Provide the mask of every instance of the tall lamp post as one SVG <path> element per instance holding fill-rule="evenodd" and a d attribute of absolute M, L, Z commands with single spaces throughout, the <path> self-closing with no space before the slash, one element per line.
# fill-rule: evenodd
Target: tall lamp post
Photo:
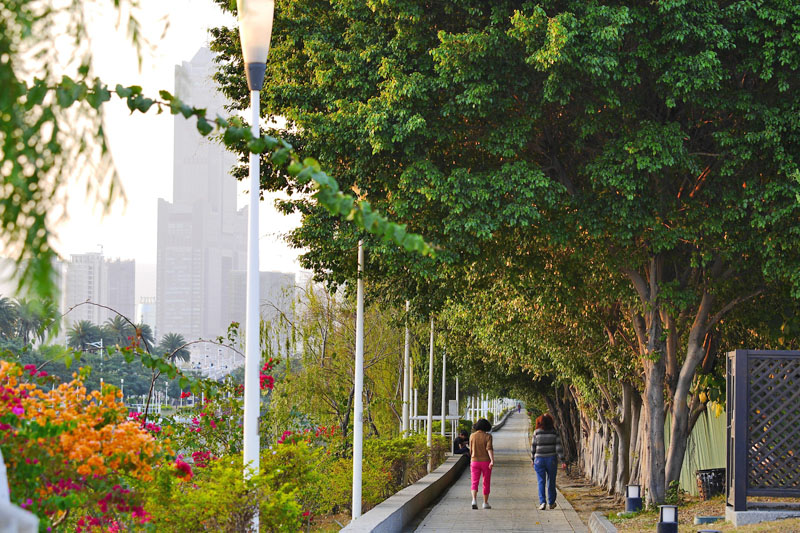
<path fill-rule="evenodd" d="M 259 375 L 260 356 L 259 321 L 259 249 L 258 242 L 259 220 L 260 178 L 259 155 L 250 153 L 249 185 L 250 193 L 248 231 L 246 287 L 245 386 L 243 433 L 243 458 L 246 476 L 256 475 L 259 470 L 259 439 L 258 430 L 260 390 Z M 274 13 L 274 0 L 237 0 L 240 35 L 247 80 L 251 101 L 253 137 L 259 138 L 260 104 L 259 94 L 264 81 Z M 258 526 L 256 517 L 254 525 L 257 531 Z"/>

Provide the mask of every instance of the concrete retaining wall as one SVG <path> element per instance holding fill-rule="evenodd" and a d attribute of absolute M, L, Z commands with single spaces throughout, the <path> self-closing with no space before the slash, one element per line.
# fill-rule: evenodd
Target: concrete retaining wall
<path fill-rule="evenodd" d="M 505 415 L 497 424 L 493 425 L 492 430 L 492 432 L 496 431 L 502 428 L 505 424 L 508 419 L 514 412 L 514 410 L 509 410 Z"/>
<path fill-rule="evenodd" d="M 357 532 L 396 533 L 401 532 L 404 526 L 412 521 L 416 515 L 442 494 L 459 476 L 469 461 L 466 455 L 448 457 L 444 463 L 431 473 L 412 485 L 401 490 L 360 517 L 346 526 L 340 532 Z"/>
<path fill-rule="evenodd" d="M 591 533 L 616 533 L 617 529 L 604 515 L 599 512 L 593 512 L 590 517 L 589 524 L 589 529 Z"/>

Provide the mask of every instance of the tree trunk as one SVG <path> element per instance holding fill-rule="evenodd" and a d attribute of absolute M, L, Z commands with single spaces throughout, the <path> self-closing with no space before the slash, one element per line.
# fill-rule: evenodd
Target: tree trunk
<path fill-rule="evenodd" d="M 671 434 L 669 452 L 666 459 L 666 484 L 679 480 L 689 435 L 691 431 L 689 405 L 689 391 L 698 367 L 705 357 L 704 342 L 707 329 L 706 324 L 714 297 L 706 292 L 703 296 L 689 333 L 686 356 L 678 377 L 675 392 L 675 397 L 672 403 Z"/>
<path fill-rule="evenodd" d="M 616 440 L 618 444 L 616 448 L 617 462 L 617 467 L 614 491 L 620 494 L 624 492 L 626 483 L 628 484 L 630 472 L 629 467 L 630 448 L 632 428 L 632 397 L 635 393 L 632 386 L 626 382 L 623 385 L 622 414 L 622 422 L 615 424 Z"/>
<path fill-rule="evenodd" d="M 607 441 L 610 446 L 609 453 L 611 460 L 606 462 L 609 466 L 607 474 L 607 481 L 606 490 L 609 495 L 614 494 L 615 490 L 619 467 L 619 453 L 621 442 L 618 432 L 616 431 L 608 431 L 608 436 Z"/>
<path fill-rule="evenodd" d="M 642 399 L 640 394 L 636 391 L 632 389 L 631 400 L 631 436 L 629 446 L 629 453 L 628 457 L 629 463 L 629 476 L 628 483 L 639 479 L 639 459 L 640 455 L 638 450 L 639 444 L 639 435 L 641 431 L 640 425 L 642 420 L 641 416 Z"/>
<path fill-rule="evenodd" d="M 687 357 L 682 369 L 676 390 L 676 397 L 672 405 L 671 428 L 670 444 L 666 461 L 666 484 L 679 480 L 689 436 L 694 425 L 690 423 L 689 396 L 689 389 L 693 379 L 696 366 L 701 362 L 704 354 L 701 346 L 689 346 Z M 694 366 L 689 363 L 696 360 Z M 692 417 L 696 423 L 697 418 Z"/>
<path fill-rule="evenodd" d="M 629 270 L 625 272 L 630 278 L 640 298 L 641 304 L 641 312 L 634 312 L 632 318 L 637 337 L 644 370 L 645 384 L 644 402 L 647 416 L 647 427 L 645 447 L 646 461 L 643 470 L 647 478 L 647 503 L 652 504 L 663 504 L 666 494 L 664 429 L 665 417 L 664 394 L 666 371 L 666 341 L 661 314 L 660 294 L 660 285 L 662 278 L 663 260 L 657 256 L 652 256 L 649 263 L 646 279 L 637 272 Z"/>
<path fill-rule="evenodd" d="M 645 375 L 645 402 L 648 424 L 645 444 L 647 456 L 646 468 L 648 479 L 647 490 L 647 501 L 651 504 L 663 504 L 666 494 L 665 469 L 666 456 L 665 451 L 665 430 L 664 384 L 666 375 L 665 354 L 665 343 L 658 309 L 649 310 L 649 322 L 647 326 L 647 343 L 644 361 Z"/>

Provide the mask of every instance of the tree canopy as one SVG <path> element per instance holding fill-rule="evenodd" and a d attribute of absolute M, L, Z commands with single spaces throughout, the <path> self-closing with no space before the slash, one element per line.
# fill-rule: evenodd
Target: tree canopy
<path fill-rule="evenodd" d="M 599 308 L 619 308 L 639 370 L 650 418 L 649 492 L 656 501 L 663 501 L 665 485 L 679 474 L 686 438 L 694 410 L 685 403 L 710 334 L 737 308 L 777 286 L 800 297 L 800 95 L 800 54 L 793 40 L 800 29 L 800 6 L 790 1 L 616 3 L 578 2 L 438 2 L 425 6 L 408 1 L 354 2 L 295 0 L 277 10 L 262 108 L 288 120 L 284 132 L 298 148 L 315 154 L 340 182 L 439 247 L 438 265 L 368 241 L 368 274 L 398 300 L 412 298 L 417 307 L 443 308 L 442 290 L 461 299 L 478 290 L 494 295 L 493 282 L 501 275 L 530 298 L 542 283 L 573 287 L 572 278 L 592 277 L 600 281 L 589 300 Z M 291 235 L 293 244 L 307 249 L 302 263 L 336 283 L 356 277 L 352 246 L 362 234 L 337 220 L 300 194 L 283 205 L 303 214 L 303 226 Z M 218 80 L 236 108 L 247 108 L 248 96 L 239 82 L 241 67 L 237 30 L 218 28 L 212 47 L 221 54 Z M 281 171 L 265 170 L 264 189 L 304 192 L 306 187 Z M 663 450 L 664 408 L 672 414 L 673 440 L 670 450 Z M 577 306 L 587 301 L 566 290 L 558 304 Z M 554 269 L 553 256 L 571 256 Z M 516 344 L 517 352 L 541 347 Z"/>

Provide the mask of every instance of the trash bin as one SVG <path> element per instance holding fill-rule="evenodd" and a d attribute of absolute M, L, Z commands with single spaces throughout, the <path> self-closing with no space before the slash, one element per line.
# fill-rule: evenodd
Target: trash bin
<path fill-rule="evenodd" d="M 708 500 L 714 496 L 724 492 L 725 478 L 725 468 L 716 468 L 714 469 L 705 469 L 696 471 L 696 480 L 699 493 L 702 500 Z"/>

